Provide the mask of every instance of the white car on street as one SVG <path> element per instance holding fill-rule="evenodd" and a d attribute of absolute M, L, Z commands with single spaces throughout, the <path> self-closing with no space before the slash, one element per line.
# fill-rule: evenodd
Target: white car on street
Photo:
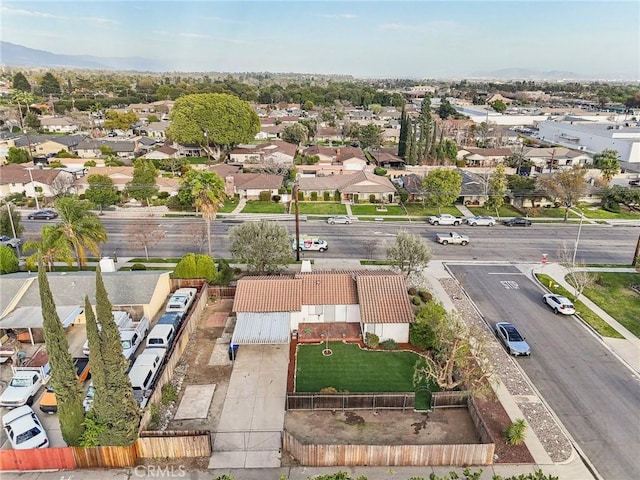
<path fill-rule="evenodd" d="M 337 216 L 333 216 L 327 219 L 327 223 L 332 225 L 335 224 L 352 224 L 352 219 L 348 216 L 341 215 Z"/>
<path fill-rule="evenodd" d="M 487 226 L 491 227 L 495 225 L 496 221 L 494 217 L 490 216 L 477 216 L 471 217 L 466 219 L 466 223 L 471 226 Z"/>
<path fill-rule="evenodd" d="M 575 307 L 569 299 L 564 296 L 550 293 L 543 295 L 543 302 L 547 304 L 553 310 L 555 314 L 561 313 L 567 315 L 572 315 L 576 313 Z"/>

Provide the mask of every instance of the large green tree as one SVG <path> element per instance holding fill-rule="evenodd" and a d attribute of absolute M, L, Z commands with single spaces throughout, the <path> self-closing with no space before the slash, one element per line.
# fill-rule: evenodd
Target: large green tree
<path fill-rule="evenodd" d="M 149 207 L 151 198 L 158 194 L 158 187 L 156 183 L 158 175 L 158 170 L 152 161 L 144 158 L 135 159 L 132 179 L 127 183 L 125 188 L 128 195 L 135 199 L 146 203 Z"/>
<path fill-rule="evenodd" d="M 21 148 L 13 147 L 9 147 L 9 149 L 6 158 L 8 164 L 18 164 L 29 163 L 30 159 L 28 151 Z"/>
<path fill-rule="evenodd" d="M 502 164 L 498 164 L 490 176 L 488 184 L 488 197 L 485 203 L 485 207 L 495 209 L 496 215 L 499 219 L 499 210 L 505 202 L 505 197 L 508 192 L 508 188 L 504 165 Z"/>
<path fill-rule="evenodd" d="M 45 270 L 44 263 L 40 261 L 38 269 L 38 281 L 42 312 L 44 337 L 49 361 L 51 368 L 51 385 L 55 391 L 58 415 L 63 439 L 70 446 L 76 446 L 80 444 L 84 429 L 84 419 L 83 394 L 82 387 L 76 377 L 76 371 L 72 355 L 70 353 L 66 333 L 58 316 Z"/>
<path fill-rule="evenodd" d="M 16 253 L 14 249 L 10 246 L 0 245 L 0 274 L 16 273 L 19 269 L 19 261 Z"/>
<path fill-rule="evenodd" d="M 281 136 L 285 142 L 293 144 L 298 145 L 307 140 L 309 132 L 306 126 L 300 123 L 296 123 L 294 124 L 285 126 L 282 131 Z"/>
<path fill-rule="evenodd" d="M 215 219 L 218 209 L 223 203 L 226 197 L 224 180 L 220 176 L 215 173 L 211 172 L 190 170 L 185 176 L 184 183 L 189 186 L 193 203 L 196 209 L 201 212 L 206 225 L 208 254 L 212 255 L 211 240 L 211 224 Z"/>
<path fill-rule="evenodd" d="M 280 272 L 293 259 L 290 235 L 286 227 L 280 223 L 263 220 L 259 222 L 249 222 L 231 229 L 229 236 L 230 250 L 234 258 L 247 265 L 250 271 L 257 274 L 274 273 Z"/>
<path fill-rule="evenodd" d="M 90 210 L 91 205 L 88 201 L 79 199 L 72 197 L 65 197 L 55 201 L 55 207 L 59 214 L 59 222 L 55 227 L 60 229 L 73 249 L 75 258 L 79 269 L 81 269 L 86 259 L 86 252 L 89 251 L 98 256 L 100 255 L 100 244 L 106 242 L 108 238 L 106 230 L 96 214 Z"/>
<path fill-rule="evenodd" d="M 123 354 L 120 333 L 113 317 L 112 309 L 99 267 L 96 271 L 96 319 L 99 326 L 99 338 L 100 350 L 104 372 L 104 382 L 93 383 L 96 388 L 93 407 L 96 420 L 98 424 L 108 426 L 99 440 L 99 445 L 130 445 L 136 440 L 139 425 L 140 415 L 139 407 L 133 395 L 133 391 L 130 380 L 127 374 L 128 363 Z"/>
<path fill-rule="evenodd" d="M 187 279 L 188 278 L 204 278 L 208 283 L 212 284 L 217 280 L 218 272 L 214 259 L 210 255 L 189 253 L 182 257 L 176 266 L 173 273 L 173 278 Z"/>
<path fill-rule="evenodd" d="M 29 82 L 25 76 L 22 72 L 18 72 L 14 75 L 12 85 L 15 90 L 26 92 L 31 92 L 31 86 Z"/>
<path fill-rule="evenodd" d="M 393 265 L 406 277 L 418 272 L 427 266 L 432 257 L 432 251 L 424 239 L 405 230 L 400 230 L 397 235 L 394 243 L 388 248 L 386 253 L 388 261 Z"/>
<path fill-rule="evenodd" d="M 383 140 L 382 135 L 382 129 L 374 124 L 367 124 L 369 125 L 360 126 L 358 130 L 358 138 L 360 145 L 361 149 L 375 149 L 379 148 L 382 144 Z"/>
<path fill-rule="evenodd" d="M 57 95 L 61 95 L 61 89 L 60 84 L 58 80 L 51 72 L 47 72 L 43 77 L 40 84 L 42 96 Z"/>
<path fill-rule="evenodd" d="M 130 129 L 132 124 L 136 123 L 138 120 L 138 118 L 134 111 L 125 112 L 121 113 L 114 110 L 108 110 L 105 115 L 104 128 L 110 130 L 121 130 L 126 131 Z"/>
<path fill-rule="evenodd" d="M 53 268 L 55 262 L 65 262 L 70 268 L 73 262 L 73 248 L 64 233 L 63 229 L 53 226 L 43 226 L 41 233 L 41 239 L 26 241 L 22 247 L 22 252 L 33 252 L 25 260 L 25 266 L 30 270 L 36 270 L 38 264 L 41 260 L 50 272 Z"/>
<path fill-rule="evenodd" d="M 586 170 L 579 167 L 574 167 L 573 169 L 567 170 L 558 170 L 554 172 L 541 175 L 537 178 L 536 183 L 537 187 L 544 192 L 550 200 L 560 202 L 565 209 L 564 220 L 566 222 L 568 218 L 569 210 L 585 193 L 588 186 L 584 178 Z"/>
<path fill-rule="evenodd" d="M 620 172 L 620 163 L 617 150 L 608 149 L 594 155 L 593 160 L 595 167 L 601 170 L 602 177 L 606 184 L 609 184 L 612 178 Z"/>
<path fill-rule="evenodd" d="M 405 106 L 403 105 L 401 113 L 400 124 L 400 129 L 398 147 L 398 157 L 405 159 L 407 151 L 407 142 L 408 136 L 410 132 L 411 126 L 410 119 L 406 112 Z"/>
<path fill-rule="evenodd" d="M 430 171 L 423 179 L 423 186 L 426 197 L 426 204 L 438 207 L 438 212 L 444 206 L 452 205 L 460 195 L 462 183 L 462 174 L 456 169 L 451 169 L 439 168 Z"/>
<path fill-rule="evenodd" d="M 9 236 L 10 237 L 20 237 L 24 231 L 24 226 L 21 220 L 21 214 L 15 208 L 11 209 L 5 205 L 0 208 L 0 234 Z"/>
<path fill-rule="evenodd" d="M 219 159 L 222 151 L 229 149 L 240 143 L 252 141 L 260 130 L 260 123 L 257 114 L 248 103 L 233 95 L 218 93 L 198 94 L 188 95 L 178 98 L 170 115 L 171 124 L 165 132 L 168 138 L 178 143 L 195 143 L 200 145 L 213 157 Z"/>
<path fill-rule="evenodd" d="M 119 197 L 118 193 L 113 183 L 113 181 L 109 176 L 101 174 L 90 174 L 87 178 L 89 186 L 85 193 L 87 199 L 98 206 L 101 214 L 104 207 L 112 205 L 116 203 Z"/>

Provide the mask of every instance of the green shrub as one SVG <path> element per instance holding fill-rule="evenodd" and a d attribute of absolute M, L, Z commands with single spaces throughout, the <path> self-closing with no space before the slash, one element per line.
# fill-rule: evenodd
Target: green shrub
<path fill-rule="evenodd" d="M 397 349 L 398 345 L 396 341 L 392 339 L 388 339 L 381 342 L 380 345 L 384 350 L 393 350 Z"/>
<path fill-rule="evenodd" d="M 387 174 L 387 170 L 383 168 L 379 167 L 375 167 L 374 170 L 374 174 L 380 176 L 384 176 Z"/>
<path fill-rule="evenodd" d="M 408 294 L 408 295 L 413 296 L 417 294 L 417 291 L 415 287 L 411 287 L 407 290 Z"/>
<path fill-rule="evenodd" d="M 216 266 L 213 258 L 206 254 L 198 254 L 188 253 L 178 263 L 175 268 L 173 274 L 173 278 L 180 278 L 184 279 L 193 278 L 203 278 L 210 284 L 216 281 L 218 274 Z"/>
<path fill-rule="evenodd" d="M 376 196 L 374 194 L 370 194 L 369 197 L 369 202 L 372 203 L 376 203 Z"/>
<path fill-rule="evenodd" d="M 283 186 L 281 186 L 278 190 L 278 194 L 282 195 L 287 193 L 287 188 Z"/>
<path fill-rule="evenodd" d="M 517 419 L 507 427 L 503 433 L 503 437 L 507 444 L 512 446 L 519 445 L 523 443 L 525 438 L 526 426 L 524 419 Z"/>
<path fill-rule="evenodd" d="M 338 390 L 334 387 L 325 387 L 320 390 L 320 393 L 329 394 L 334 394 L 339 393 Z"/>
<path fill-rule="evenodd" d="M 466 167 L 466 160 L 462 159 L 458 160 L 456 160 L 456 165 L 458 168 L 462 168 Z"/>
<path fill-rule="evenodd" d="M 314 191 L 315 192 L 311 192 L 310 197 L 311 201 L 317 201 L 318 199 L 318 193 Z"/>
<path fill-rule="evenodd" d="M 157 427 L 159 423 L 160 418 L 159 409 L 158 405 L 156 403 L 152 403 L 149 407 L 150 413 L 150 426 L 153 428 Z"/>
<path fill-rule="evenodd" d="M 358 204 L 359 202 L 359 196 L 358 194 L 354 194 L 353 197 L 353 202 L 354 204 Z"/>
<path fill-rule="evenodd" d="M 422 302 L 419 296 L 416 295 L 411 298 L 411 301 L 413 305 L 418 306 L 422 304 Z"/>
<path fill-rule="evenodd" d="M 299 201 L 303 201 L 304 199 L 304 192 L 299 190 L 297 196 Z"/>
<path fill-rule="evenodd" d="M 95 417 L 95 414 L 92 409 L 85 417 L 84 423 L 85 429 L 80 440 L 80 446 L 85 447 L 94 447 L 100 445 L 100 439 L 109 426 L 98 423 Z"/>
<path fill-rule="evenodd" d="M 265 202 L 269 202 L 271 199 L 271 192 L 269 191 L 261 191 L 259 194 L 259 200 Z"/>
<path fill-rule="evenodd" d="M 132 265 L 131 268 L 132 271 L 136 271 L 147 270 L 147 266 L 141 263 L 136 263 Z"/>
<path fill-rule="evenodd" d="M 161 402 L 163 405 L 167 405 L 171 403 L 176 401 L 178 397 L 178 392 L 176 387 L 172 383 L 168 383 L 162 386 L 161 393 Z"/>
<path fill-rule="evenodd" d="M 423 303 L 426 303 L 432 300 L 432 294 L 428 291 L 424 289 L 419 289 L 418 294 Z"/>
<path fill-rule="evenodd" d="M 279 195 L 273 195 L 272 198 L 271 198 L 274 203 L 279 203 L 281 199 L 281 196 Z"/>
<path fill-rule="evenodd" d="M 169 192 L 165 191 L 160 191 L 158 194 L 158 198 L 162 199 L 166 199 L 169 198 L 170 195 Z"/>
<path fill-rule="evenodd" d="M 376 348 L 379 344 L 380 341 L 378 335 L 368 332 L 365 335 L 365 345 L 371 348 Z"/>
<path fill-rule="evenodd" d="M 341 200 L 341 196 L 339 191 L 337 189 L 334 193 L 334 201 L 339 201 Z"/>
<path fill-rule="evenodd" d="M 323 193 L 323 197 L 324 201 L 330 201 L 330 192 L 326 191 Z"/>
<path fill-rule="evenodd" d="M 612 201 L 608 201 L 603 205 L 603 209 L 610 212 L 615 213 L 620 213 L 620 207 L 618 202 Z"/>
<path fill-rule="evenodd" d="M 16 253 L 12 247 L 2 245 L 4 246 L 0 246 L 0 274 L 5 274 L 14 273 L 19 270 L 19 261 Z"/>
<path fill-rule="evenodd" d="M 227 286 L 234 278 L 234 269 L 232 269 L 227 261 L 223 259 L 218 259 L 218 270 L 217 283 L 218 285 Z"/>

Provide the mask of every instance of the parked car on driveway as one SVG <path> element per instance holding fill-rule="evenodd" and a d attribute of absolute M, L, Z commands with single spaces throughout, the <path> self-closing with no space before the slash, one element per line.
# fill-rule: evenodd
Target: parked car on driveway
<path fill-rule="evenodd" d="M 503 221 L 503 225 L 511 227 L 514 226 L 521 226 L 526 227 L 531 226 L 532 222 L 527 218 L 519 217 L 515 217 L 510 219 Z"/>
<path fill-rule="evenodd" d="M 22 243 L 22 240 L 18 238 L 11 238 L 6 235 L 0 235 L 0 245 L 5 246 L 9 246 L 14 248 L 18 248 Z"/>
<path fill-rule="evenodd" d="M 491 216 L 477 216 L 471 217 L 466 219 L 466 223 L 471 226 L 494 226 L 496 222 L 495 218 Z"/>
<path fill-rule="evenodd" d="M 567 315 L 572 315 L 576 312 L 575 308 L 573 304 L 569 299 L 564 296 L 550 293 L 543 295 L 543 302 L 547 304 L 553 310 L 555 314 L 561 313 Z"/>
<path fill-rule="evenodd" d="M 332 225 L 335 224 L 351 224 L 352 222 L 351 218 L 348 216 L 338 215 L 340 216 L 335 216 L 329 217 L 326 222 Z"/>
<path fill-rule="evenodd" d="M 44 210 L 39 210 L 28 215 L 27 218 L 30 219 L 44 219 L 48 220 L 53 219 L 58 217 L 58 213 L 56 211 L 49 209 L 42 209 Z"/>
<path fill-rule="evenodd" d="M 49 440 L 45 430 L 35 413 L 30 406 L 25 405 L 14 409 L 5 414 L 2 418 L 3 427 L 12 447 L 18 449 L 46 448 L 49 447 Z"/>
<path fill-rule="evenodd" d="M 498 322 L 495 327 L 497 336 L 507 349 L 510 355 L 518 356 L 521 355 L 529 356 L 531 353 L 530 348 L 524 338 L 519 332 L 515 326 L 507 322 Z"/>

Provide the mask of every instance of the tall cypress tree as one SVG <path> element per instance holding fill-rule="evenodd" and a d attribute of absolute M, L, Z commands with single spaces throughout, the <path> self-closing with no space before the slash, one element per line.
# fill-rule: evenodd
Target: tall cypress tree
<path fill-rule="evenodd" d="M 27 79 L 22 72 L 18 72 L 14 75 L 12 84 L 14 89 L 25 92 L 31 93 L 31 86 Z"/>
<path fill-rule="evenodd" d="M 399 141 L 398 148 L 398 156 L 404 159 L 406 155 L 407 146 L 408 130 L 410 126 L 410 122 L 405 109 L 405 106 L 403 105 L 402 109 L 400 125 Z"/>
<path fill-rule="evenodd" d="M 128 364 L 123 354 L 120 333 L 115 323 L 110 302 L 102 278 L 99 267 L 96 271 L 96 306 L 97 322 L 100 326 L 99 336 L 104 375 L 104 383 L 100 392 L 96 383 L 96 397 L 94 402 L 101 396 L 100 400 L 93 405 L 96 419 L 99 424 L 108 426 L 99 439 L 99 445 L 129 445 L 136 441 L 140 417 L 140 412 L 137 402 L 134 398 L 131 383 L 126 372 Z"/>
<path fill-rule="evenodd" d="M 408 142 L 406 163 L 409 165 L 417 165 L 416 144 L 416 133 L 414 127 L 411 125 L 409 125 L 409 135 Z"/>
<path fill-rule="evenodd" d="M 56 310 L 45 269 L 43 261 L 40 259 L 38 271 L 38 280 L 43 320 L 44 337 L 51 368 L 51 383 L 56 395 L 57 409 L 60 422 L 62 437 L 69 446 L 79 446 L 84 429 L 84 409 L 82 404 L 83 396 L 81 386 L 77 380 L 73 358 L 69 351 L 69 344 L 63 327 Z"/>

